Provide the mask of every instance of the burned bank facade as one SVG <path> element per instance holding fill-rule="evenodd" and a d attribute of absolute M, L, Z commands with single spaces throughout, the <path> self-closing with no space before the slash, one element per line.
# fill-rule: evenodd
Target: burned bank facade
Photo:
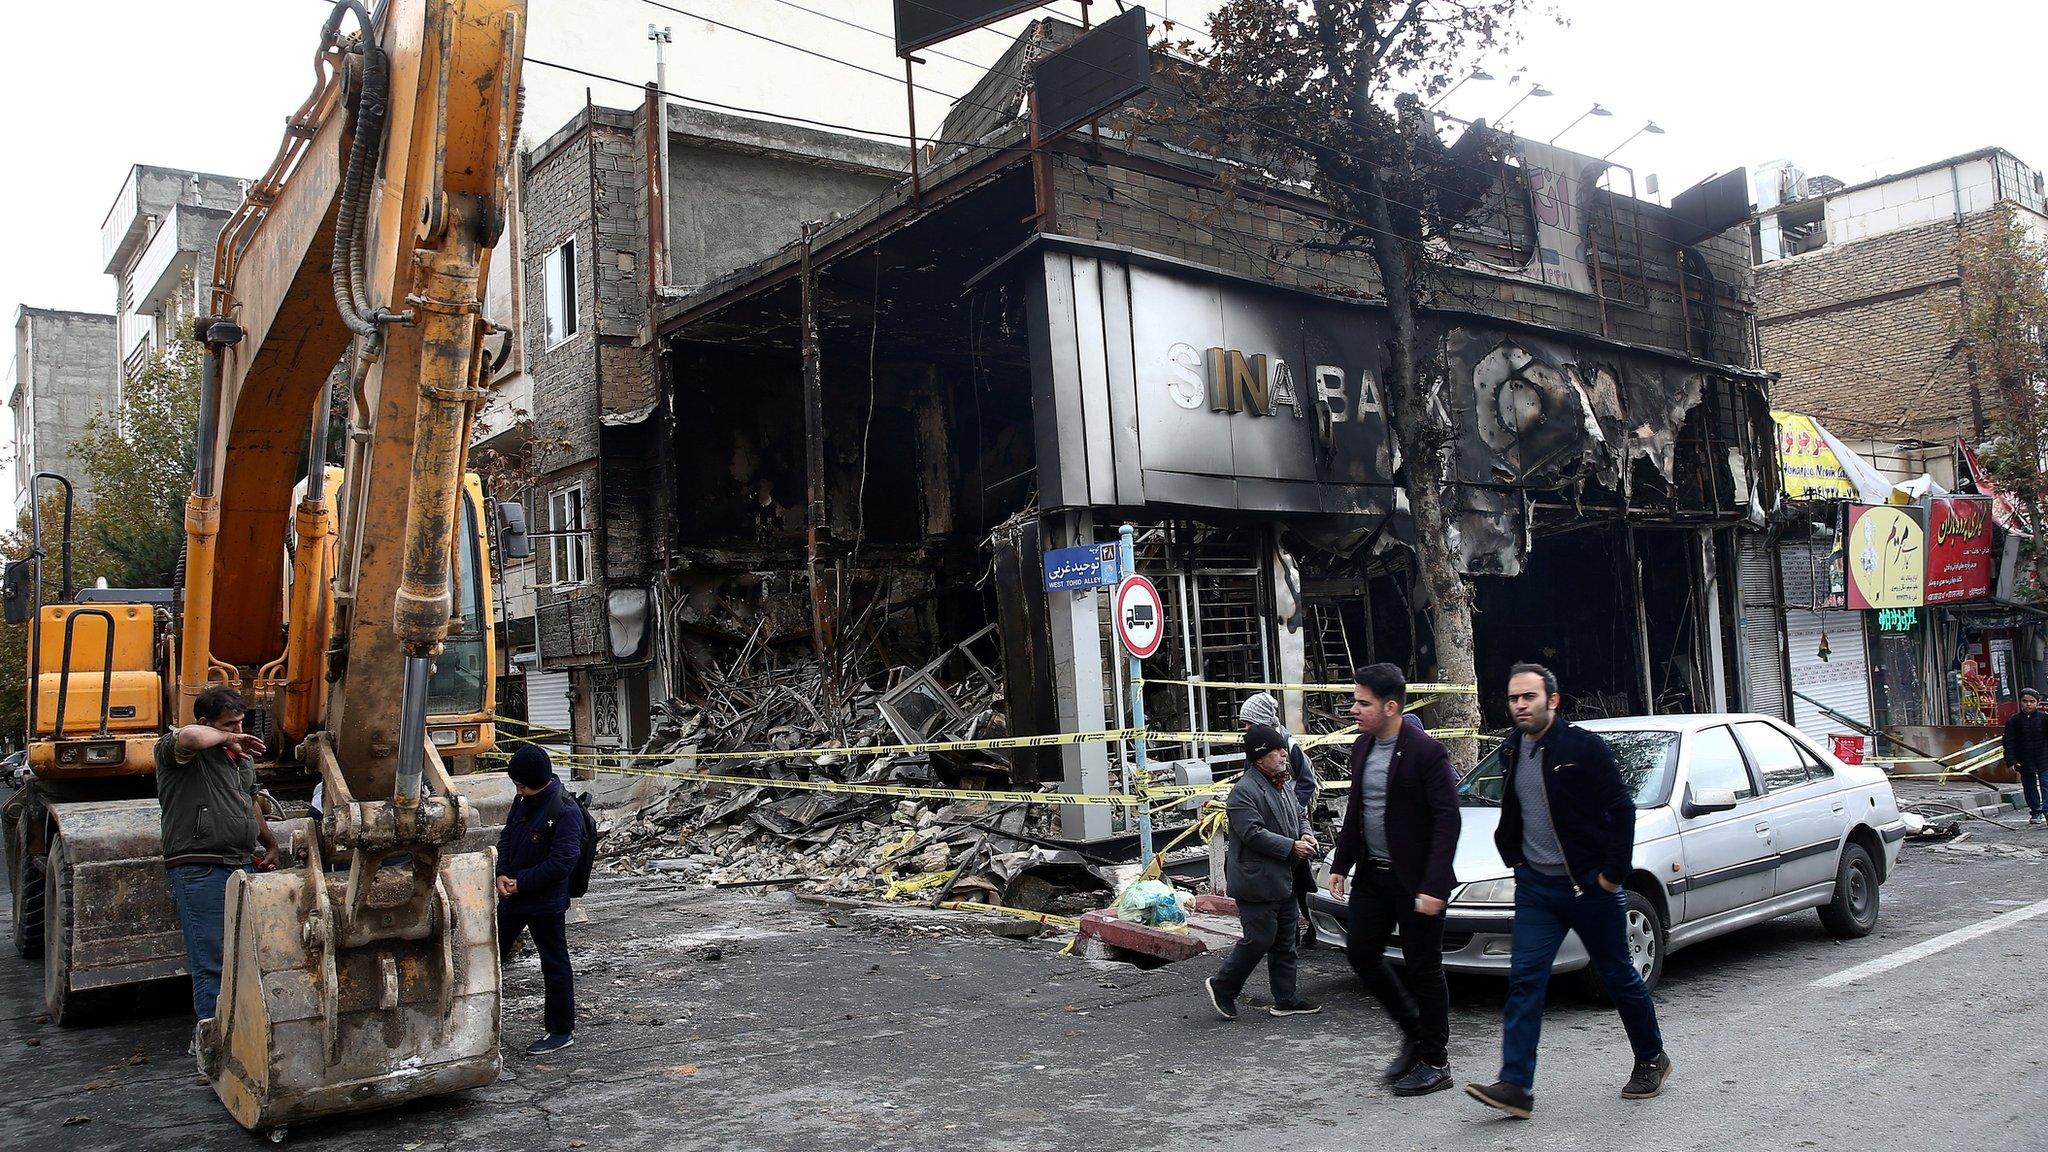
<path fill-rule="evenodd" d="M 1034 26 L 960 104 L 916 174 L 852 216 L 813 226 L 777 255 L 669 303 L 661 317 L 671 443 L 665 615 L 677 686 L 760 645 L 821 656 L 885 696 L 914 679 L 923 695 L 891 726 L 907 734 L 1083 732 L 1120 727 L 1132 688 L 1114 651 L 1107 591 L 1047 591 L 1046 553 L 1110 541 L 1132 524 L 1138 566 L 1163 593 L 1167 635 L 1141 686 L 1149 726 L 1180 742 L 1151 748 L 1153 761 L 1233 758 L 1241 690 L 1209 684 L 1344 684 L 1358 665 L 1389 660 L 1428 682 L 1439 665 L 1385 393 L 1389 330 L 1369 260 L 1329 250 L 1331 210 L 1293 188 L 1218 181 L 1220 164 L 1150 138 L 1142 114 L 1125 110 L 1080 133 L 1037 145 L 1024 116 L 1037 61 L 1079 33 L 1050 20 Z M 1754 336 L 1741 205 L 1715 205 L 1704 192 L 1670 210 L 1625 194 L 1630 179 L 1585 166 L 1561 215 L 1531 174 L 1584 159 L 1531 146 L 1494 173 L 1490 224 L 1458 239 L 1458 287 L 1425 315 L 1432 409 L 1456 445 L 1444 482 L 1462 564 L 1477 591 L 1475 633 L 1485 724 L 1506 724 L 1498 680 L 1514 660 L 1545 661 L 1561 675 L 1570 716 L 1785 707 L 1778 617 L 1745 606 L 1745 566 L 1769 571 L 1760 529 L 1777 494 L 1765 378 L 1749 366 Z M 1117 787 L 1125 760 L 1114 742 L 1005 752 L 947 770 L 1098 792 Z M 1343 695 L 1282 691 L 1285 718 L 1299 732 L 1345 724 Z M 945 696 L 975 674 L 995 682 L 982 717 Z M 1109 808 L 1070 808 L 1069 834 L 1114 833 Z"/>

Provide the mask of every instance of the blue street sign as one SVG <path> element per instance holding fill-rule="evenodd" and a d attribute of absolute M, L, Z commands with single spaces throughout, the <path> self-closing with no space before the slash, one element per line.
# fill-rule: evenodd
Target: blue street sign
<path fill-rule="evenodd" d="M 1115 585 L 1119 579 L 1118 543 L 1113 542 L 1099 545 L 1086 545 L 1053 550 L 1044 555 L 1045 587 L 1046 591 L 1090 589 Z"/>

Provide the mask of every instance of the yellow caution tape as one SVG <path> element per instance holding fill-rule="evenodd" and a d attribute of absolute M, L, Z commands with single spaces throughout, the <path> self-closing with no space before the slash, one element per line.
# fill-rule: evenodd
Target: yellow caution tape
<path fill-rule="evenodd" d="M 725 785 L 787 790 L 882 796 L 895 798 L 956 800 L 1049 805 L 1135 806 L 1145 802 L 1144 795 L 1083 795 L 984 789 L 960 789 L 888 784 L 866 784 L 770 779 L 703 772 L 622 766 L 598 765 L 605 772 L 651 778 L 689 780 Z"/>
<path fill-rule="evenodd" d="M 970 901 L 948 900 L 939 903 L 937 907 L 947 910 L 995 914 L 1033 921 L 1068 930 L 1078 930 L 1080 923 L 1078 919 L 1054 914 L 991 904 L 984 904 Z"/>
<path fill-rule="evenodd" d="M 957 870 L 945 870 L 918 874 L 903 880 L 890 880 L 882 899 L 892 901 L 904 895 L 910 895 L 940 886 L 952 880 L 957 874 Z"/>
<path fill-rule="evenodd" d="M 1141 677 L 1132 679 L 1134 684 L 1152 684 L 1221 689 L 1299 692 L 1351 693 L 1357 688 L 1355 684 L 1332 685 L 1328 684 L 1280 683 L 1218 681 L 1199 679 L 1180 679 Z M 1407 685 L 1409 696 L 1454 694 L 1477 695 L 1477 686 L 1433 683 L 1416 683 Z"/>
<path fill-rule="evenodd" d="M 1145 734 L 1144 728 L 1122 728 L 1083 732 L 887 745 L 841 746 L 730 752 L 632 753 L 623 751 L 568 754 L 568 758 L 602 758 L 608 760 L 646 760 L 668 762 L 680 759 L 693 759 L 699 761 L 813 757 L 829 755 L 873 755 L 1047 747 L 1093 742 L 1134 739 Z M 542 741 L 510 737 L 506 742 L 546 744 Z"/>

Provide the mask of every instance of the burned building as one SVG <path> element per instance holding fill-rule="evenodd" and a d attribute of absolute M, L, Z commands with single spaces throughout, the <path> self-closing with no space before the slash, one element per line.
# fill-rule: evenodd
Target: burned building
<path fill-rule="evenodd" d="M 657 301 L 777 249 L 805 220 L 857 207 L 894 183 L 906 160 L 903 150 L 859 138 L 668 104 L 651 94 L 639 109 L 589 107 L 525 155 L 519 187 L 518 291 L 507 294 L 523 309 L 520 397 L 499 405 L 485 464 L 499 500 L 522 502 L 535 543 L 531 560 L 505 559 L 505 583 L 523 592 L 529 615 L 511 614 L 508 645 L 526 721 L 599 749 L 636 747 L 650 734 L 650 706 L 664 695 L 660 639 L 650 627 L 665 553 L 664 439 L 670 434 L 650 318 Z"/>
<path fill-rule="evenodd" d="M 1153 757 L 1223 756 L 1242 693 L 1195 683 L 1344 683 L 1358 664 L 1386 659 L 1429 681 L 1438 664 L 1384 397 L 1388 324 L 1370 261 L 1331 249 L 1333 210 L 1290 184 L 1224 178 L 1218 162 L 1162 135 L 1143 104 L 1102 115 L 1097 128 L 1042 142 L 1027 121 L 1037 64 L 1081 30 L 1042 20 L 1021 37 L 943 124 L 920 172 L 847 217 L 813 225 L 777 254 L 662 305 L 656 323 L 669 365 L 667 611 L 677 686 L 742 643 L 882 654 L 884 665 L 915 667 L 992 625 L 1001 641 L 1006 723 L 1016 734 L 1117 729 L 1127 683 L 1112 655 L 1105 593 L 1046 590 L 1042 558 L 1053 549 L 1115 541 L 1119 524 L 1134 524 L 1138 565 L 1164 592 L 1168 635 L 1141 688 L 1153 728 L 1185 736 Z M 1754 369 L 1745 199 L 1702 188 L 1668 209 L 1634 197 L 1597 162 L 1531 143 L 1486 176 L 1496 208 L 1485 227 L 1455 238 L 1455 284 L 1427 314 L 1437 412 L 1457 445 L 1447 484 L 1460 554 L 1477 590 L 1476 655 L 1484 677 L 1519 659 L 1545 660 L 1561 674 L 1572 715 L 1784 707 L 1777 630 L 1750 626 L 1739 588 L 1776 486 L 1764 375 Z M 1122 750 L 1098 741 L 1016 752 L 1011 775 L 1098 793 L 1114 785 Z M 1342 698 L 1287 691 L 1283 706 L 1297 731 L 1336 728 Z M 1530 176 L 1569 169 L 1574 213 L 1538 212 Z M 1072 808 L 1068 832 L 1093 837 L 1113 830 L 1109 810 Z M 1490 724 L 1505 721 L 1495 694 L 1482 693 Z M 1174 63 L 1153 55 L 1162 90 Z"/>

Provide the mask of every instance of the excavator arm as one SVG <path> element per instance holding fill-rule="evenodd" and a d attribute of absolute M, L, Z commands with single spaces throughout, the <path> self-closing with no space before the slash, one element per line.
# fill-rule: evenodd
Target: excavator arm
<path fill-rule="evenodd" d="M 512 0 L 340 0 L 323 28 L 313 93 L 292 120 L 276 162 L 220 236 L 211 313 L 195 325 L 204 345 L 199 458 L 187 512 L 187 561 L 178 675 L 180 719 L 209 682 L 247 682 L 255 669 L 284 666 L 302 715 L 312 676 L 325 676 L 327 703 L 300 748 L 325 785 L 327 804 L 303 868 L 236 876 L 230 884 L 220 1010 L 202 1032 L 217 1093 L 240 1123 L 257 1130 L 489 1083 L 497 1076 L 499 987 L 490 853 L 456 850 L 475 813 L 455 791 L 426 733 L 429 671 L 451 625 L 450 592 L 471 421 L 483 395 L 483 341 L 493 328 L 480 304 L 490 250 L 505 225 L 508 173 L 515 156 L 526 3 Z M 306 469 L 307 494 L 292 506 L 309 432 L 321 460 L 330 387 L 348 391 L 348 445 L 338 506 L 331 620 L 304 607 L 325 597 L 283 596 L 285 530 L 296 513 L 302 534 L 325 502 L 326 468 Z M 316 626 L 327 644 L 305 642 Z"/>

